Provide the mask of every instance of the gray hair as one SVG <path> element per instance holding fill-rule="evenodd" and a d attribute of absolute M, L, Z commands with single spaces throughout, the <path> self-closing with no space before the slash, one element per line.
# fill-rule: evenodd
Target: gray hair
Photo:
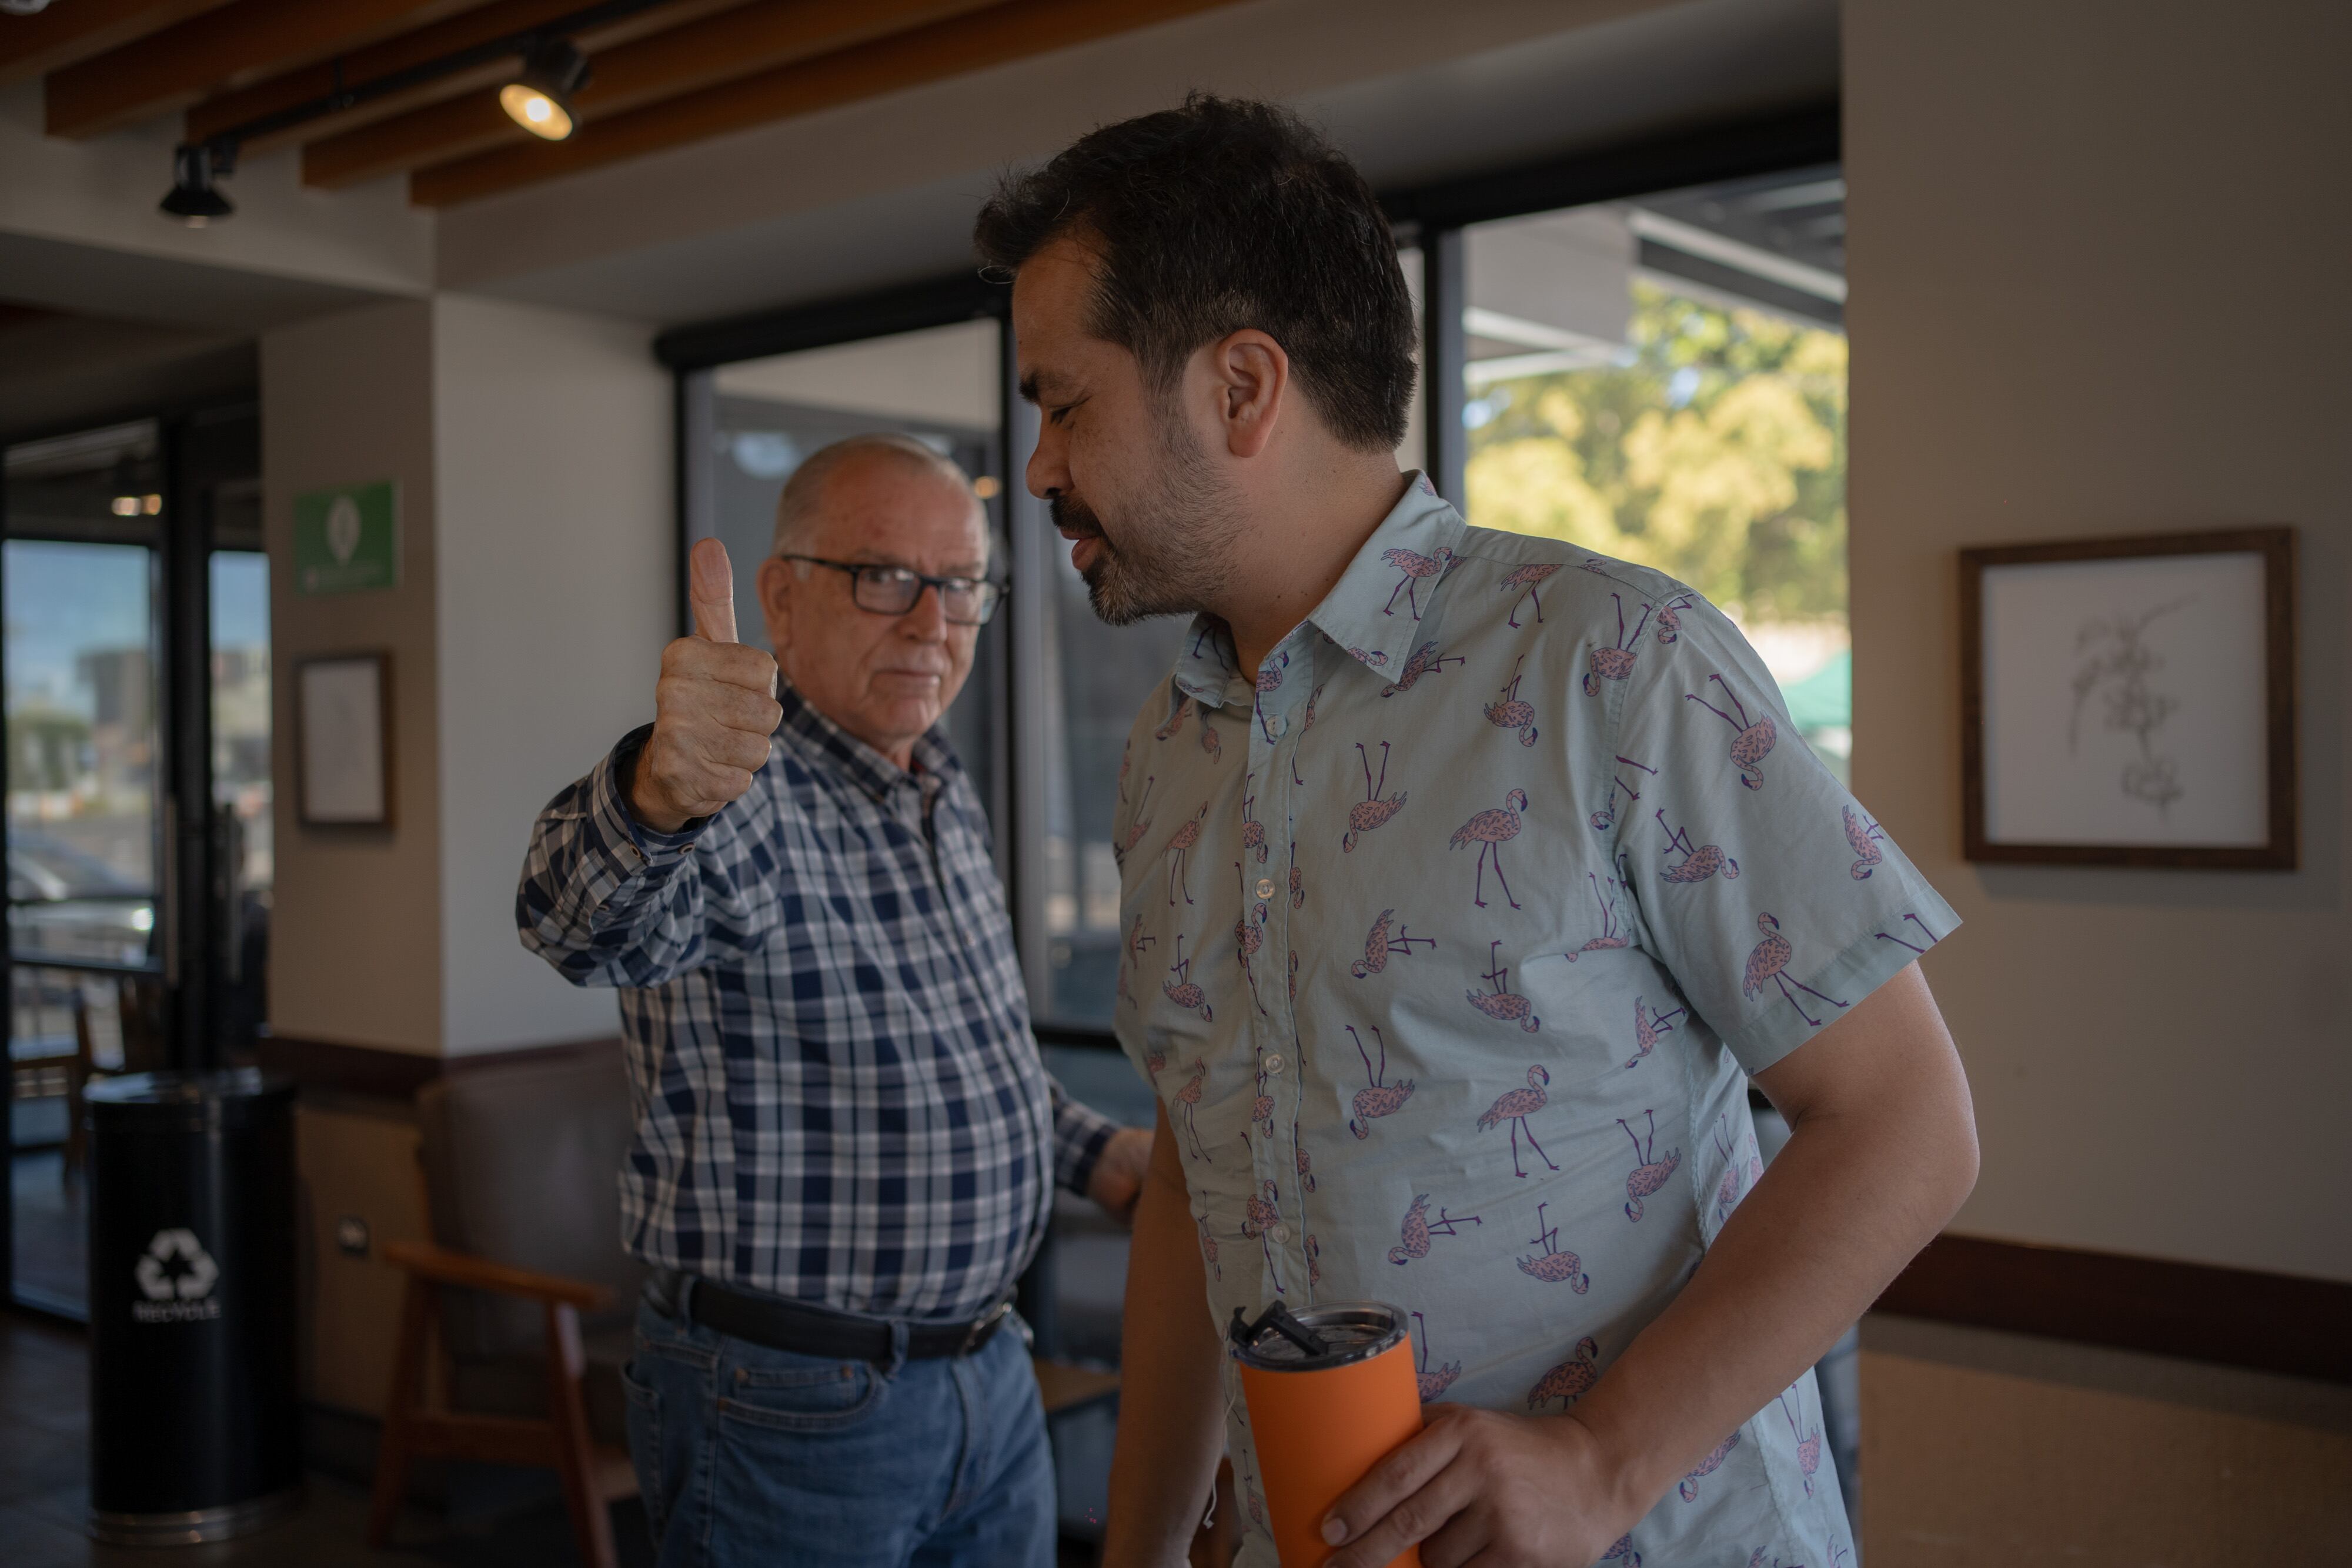
<path fill-rule="evenodd" d="M 828 480 L 842 465 L 862 455 L 884 456 L 904 466 L 924 470 L 959 488 L 983 517 L 985 512 L 961 466 L 914 435 L 898 432 L 872 432 L 846 437 L 823 447 L 804 460 L 787 479 L 780 495 L 772 549 L 774 554 L 803 553 L 822 511 L 823 494 Z M 991 538 L 992 554 L 996 541 Z"/>

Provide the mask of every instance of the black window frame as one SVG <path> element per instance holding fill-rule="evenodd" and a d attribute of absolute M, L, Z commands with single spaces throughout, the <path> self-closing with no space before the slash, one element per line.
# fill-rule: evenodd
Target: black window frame
<path fill-rule="evenodd" d="M 1840 101 L 1831 97 L 1549 158 L 1507 165 L 1386 192 L 1380 197 L 1401 245 L 1422 250 L 1425 471 L 1440 494 L 1459 503 L 1468 444 L 1464 425 L 1464 230 L 1477 224 L 1842 162 Z M 674 328 L 657 335 L 653 351 L 674 376 L 677 444 L 676 600 L 680 634 L 692 624 L 684 569 L 698 507 L 695 451 L 688 441 L 699 417 L 692 401 L 709 389 L 698 374 L 738 361 L 984 319 L 1000 323 L 1003 396 L 999 432 L 1016 619 L 1025 577 L 1034 584 L 1045 534 L 1043 508 L 1018 482 L 1034 437 L 1034 414 L 1017 396 L 1011 343 L 1009 287 L 966 272 L 889 288 Z M 1032 788 L 1018 737 L 1028 733 L 1021 708 L 1032 653 L 1013 635 L 994 695 L 1001 717 L 995 813 L 1003 839 L 999 850 L 1025 972 L 1036 994 L 1042 916 L 1028 906 L 1025 869 L 1042 826 L 1042 795 Z M 1041 1022 L 1034 1030 L 1041 1044 L 1117 1051 L 1111 1030 Z"/>

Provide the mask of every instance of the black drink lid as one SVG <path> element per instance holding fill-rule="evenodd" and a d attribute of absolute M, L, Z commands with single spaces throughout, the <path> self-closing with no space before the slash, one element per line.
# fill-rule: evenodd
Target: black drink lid
<path fill-rule="evenodd" d="M 1406 1314 L 1401 1308 L 1380 1302 L 1336 1302 L 1295 1312 L 1277 1301 L 1251 1323 L 1239 1307 L 1228 1330 L 1234 1357 L 1247 1365 L 1271 1371 L 1316 1371 L 1354 1364 L 1381 1354 L 1403 1339 Z"/>

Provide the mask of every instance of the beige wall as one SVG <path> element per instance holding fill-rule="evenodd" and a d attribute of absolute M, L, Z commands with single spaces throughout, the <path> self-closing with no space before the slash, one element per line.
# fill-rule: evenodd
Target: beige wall
<path fill-rule="evenodd" d="M 293 779 L 292 665 L 309 654 L 389 648 L 394 653 L 395 821 L 390 831 L 300 829 L 291 787 L 279 792 L 270 1019 L 281 1035 L 431 1054 L 455 1054 L 608 1035 L 617 1029 L 612 993 L 576 991 L 519 946 L 512 902 L 531 821 L 541 806 L 650 712 L 651 687 L 674 612 L 670 382 L 651 357 L 649 330 L 629 323 L 446 295 L 349 311 L 265 335 L 262 358 L 265 491 L 273 567 L 278 778 Z M 305 489 L 387 477 L 402 483 L 404 570 L 399 588 L 314 599 L 291 593 L 291 497 Z"/>
<path fill-rule="evenodd" d="M 432 305 L 402 301 L 341 313 L 265 335 L 261 355 L 265 524 L 271 563 L 275 777 L 276 865 L 268 1016 L 279 1034 L 431 1054 L 441 1050 L 441 914 L 436 857 L 441 811 L 435 626 L 436 497 L 433 420 Z M 382 649 L 392 653 L 394 825 L 390 829 L 305 829 L 296 823 L 295 665 L 308 656 Z M 401 486 L 402 583 L 391 590 L 314 597 L 295 594 L 291 564 L 292 497 L 310 489 L 389 478 Z"/>
<path fill-rule="evenodd" d="M 2346 460 L 2344 367 L 2352 361 L 2352 218 L 2340 198 L 2352 126 L 2339 67 L 2352 53 L 2352 10 L 2287 0 L 2217 6 L 2183 0 L 1846 0 L 1844 104 L 1851 252 L 1853 579 L 1858 790 L 1969 924 L 1927 967 L 1971 1072 L 1983 1144 L 1982 1178 L 1956 1230 L 2352 1281 L 2351 1014 L 2342 977 L 2352 932 L 2345 883 L 2347 565 L 2352 565 L 2352 463 Z M 1978 867 L 1960 861 L 1956 551 L 1961 545 L 2284 522 L 2301 532 L 2303 869 L 2292 874 Z"/>
<path fill-rule="evenodd" d="M 649 720 L 661 649 L 676 627 L 671 381 L 652 358 L 649 330 L 632 324 L 448 295 L 436 303 L 436 427 L 442 569 L 437 577 L 442 830 L 440 855 L 444 1047 L 449 1055 L 617 1033 L 614 993 L 573 988 L 517 941 L 512 904 L 530 827 L 540 808 L 635 726 Z"/>

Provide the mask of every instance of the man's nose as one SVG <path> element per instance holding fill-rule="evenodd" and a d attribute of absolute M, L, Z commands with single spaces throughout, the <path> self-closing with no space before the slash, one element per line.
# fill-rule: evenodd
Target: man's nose
<path fill-rule="evenodd" d="M 944 609 L 944 591 L 937 585 L 926 583 L 919 585 L 916 601 L 899 619 L 898 625 L 901 633 L 919 642 L 940 642 L 945 640 L 948 623 Z"/>
<path fill-rule="evenodd" d="M 1037 442 L 1024 470 L 1024 482 L 1030 493 L 1040 499 L 1049 499 L 1068 486 L 1068 478 L 1057 439 L 1051 426 L 1041 423 Z"/>

